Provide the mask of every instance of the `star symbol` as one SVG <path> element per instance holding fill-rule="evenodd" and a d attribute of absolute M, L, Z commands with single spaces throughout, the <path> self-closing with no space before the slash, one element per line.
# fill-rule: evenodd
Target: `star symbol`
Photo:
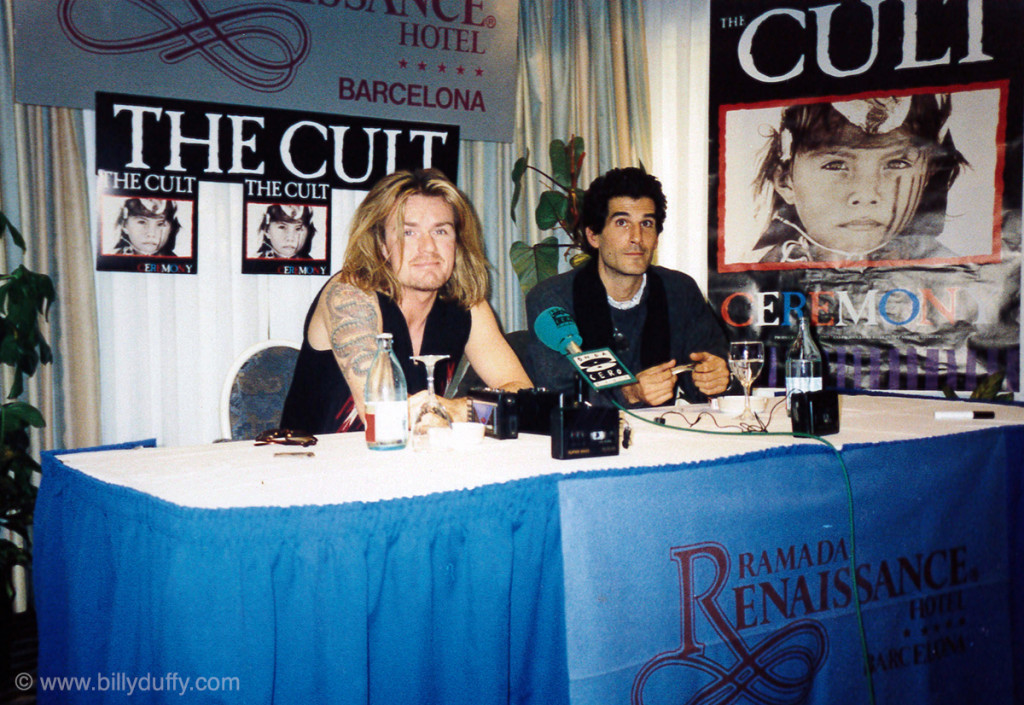
<path fill-rule="evenodd" d="M 463 76 L 465 72 L 465 68 L 463 66 L 459 66 L 456 70 L 457 74 L 461 76 L 462 74 Z"/>
<path fill-rule="evenodd" d="M 427 66 L 425 62 L 421 61 L 420 63 L 419 61 L 418 67 L 420 71 L 425 71 Z"/>
<path fill-rule="evenodd" d="M 408 67 L 408 61 L 402 58 L 399 62 L 399 66 L 404 69 Z"/>
<path fill-rule="evenodd" d="M 476 76 L 482 76 L 484 71 L 482 68 L 479 68 L 475 69 Z"/>
<path fill-rule="evenodd" d="M 446 65 L 442 63 L 438 65 L 438 71 L 441 73 L 446 73 L 446 69 L 447 69 Z"/>

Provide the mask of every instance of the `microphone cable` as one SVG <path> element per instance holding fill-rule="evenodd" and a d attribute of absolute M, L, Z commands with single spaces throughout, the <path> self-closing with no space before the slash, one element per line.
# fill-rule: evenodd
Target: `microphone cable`
<path fill-rule="evenodd" d="M 810 433 L 769 431 L 763 422 L 761 429 L 753 428 L 736 431 L 701 429 L 670 425 L 665 422 L 663 417 L 669 413 L 682 413 L 670 411 L 664 413 L 656 420 L 647 418 L 623 407 L 613 395 L 606 395 L 622 413 L 654 426 L 692 433 L 708 435 L 804 438 L 822 443 L 832 452 L 840 465 L 847 502 L 848 525 L 850 542 L 850 553 L 851 589 L 860 640 L 861 652 L 868 692 L 868 701 L 870 705 L 875 705 L 874 686 L 857 580 L 856 565 L 856 540 L 853 493 L 849 472 L 841 451 L 825 438 Z M 771 419 L 771 415 L 780 404 L 776 404 L 769 413 L 769 424 Z M 694 422 L 698 421 L 701 415 L 708 412 L 702 412 Z"/>

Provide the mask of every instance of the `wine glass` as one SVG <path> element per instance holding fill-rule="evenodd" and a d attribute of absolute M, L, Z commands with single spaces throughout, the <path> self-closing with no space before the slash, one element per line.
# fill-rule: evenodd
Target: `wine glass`
<path fill-rule="evenodd" d="M 750 390 L 753 383 L 761 371 L 764 358 L 764 347 L 762 342 L 734 342 L 730 345 L 728 365 L 732 373 L 742 384 L 744 391 L 744 410 L 737 418 L 740 422 L 757 423 L 757 418 L 750 407 Z"/>
<path fill-rule="evenodd" d="M 439 434 L 451 435 L 452 419 L 444 407 L 437 398 L 434 391 L 434 367 L 436 362 L 448 358 L 448 355 L 418 355 L 410 358 L 425 365 L 427 381 L 427 398 L 417 411 L 411 429 L 412 445 L 413 450 L 428 450 L 438 447 L 447 447 L 448 443 L 438 442 Z"/>

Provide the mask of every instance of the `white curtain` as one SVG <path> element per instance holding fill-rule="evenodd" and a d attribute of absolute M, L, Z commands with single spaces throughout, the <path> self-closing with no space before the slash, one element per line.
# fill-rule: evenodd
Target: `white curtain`
<path fill-rule="evenodd" d="M 696 279 L 704 292 L 707 288 L 708 163 L 707 156 L 709 93 L 708 71 L 710 10 L 708 3 L 690 3 L 673 0 L 644 0 L 648 57 L 650 65 L 652 140 L 656 147 L 650 169 L 663 182 L 668 202 L 665 230 L 659 242 L 658 259 L 660 264 L 686 272 Z"/>

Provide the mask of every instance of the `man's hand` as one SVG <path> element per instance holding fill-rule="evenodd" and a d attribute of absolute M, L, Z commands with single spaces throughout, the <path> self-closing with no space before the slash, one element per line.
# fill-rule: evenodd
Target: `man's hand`
<path fill-rule="evenodd" d="M 468 399 L 464 397 L 452 399 L 437 396 L 438 400 L 448 413 L 453 422 L 463 422 L 468 420 Z M 410 431 L 412 422 L 416 415 L 419 409 L 427 399 L 427 391 L 423 390 L 410 396 L 408 401 L 409 407 Z"/>
<path fill-rule="evenodd" d="M 704 352 L 697 352 L 690 355 L 690 359 L 697 364 L 692 373 L 693 382 L 700 391 L 706 395 L 711 396 L 723 393 L 729 385 L 730 375 L 726 360 L 710 353 Z"/>
<path fill-rule="evenodd" d="M 631 405 L 657 406 L 673 398 L 676 380 L 675 376 L 671 371 L 676 362 L 674 359 L 644 370 L 637 374 L 637 382 L 622 388 L 624 398 Z"/>

